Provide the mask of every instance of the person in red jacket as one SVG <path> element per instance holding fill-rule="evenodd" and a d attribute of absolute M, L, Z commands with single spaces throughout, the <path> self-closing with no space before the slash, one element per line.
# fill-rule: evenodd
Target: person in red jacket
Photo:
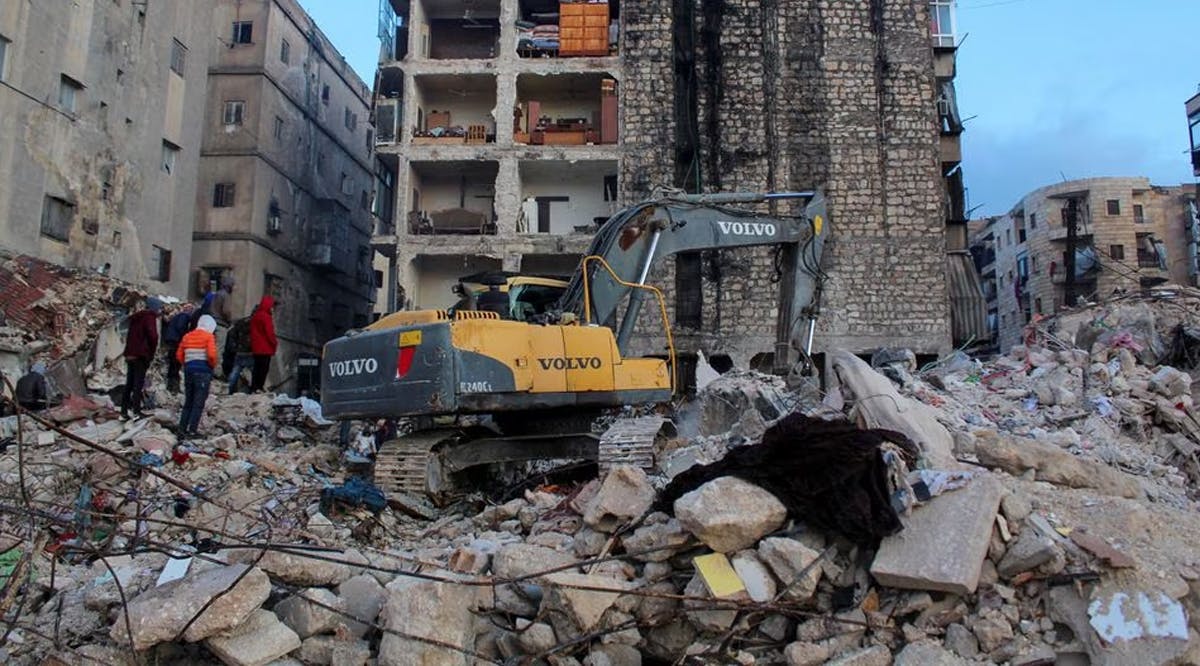
<path fill-rule="evenodd" d="M 250 348 L 254 361 L 252 373 L 251 393 L 255 393 L 263 390 L 269 369 L 272 356 L 276 353 L 278 346 L 272 314 L 275 301 L 271 295 L 265 295 L 261 301 L 250 320 Z"/>
<path fill-rule="evenodd" d="M 146 375 L 150 364 L 157 350 L 159 338 L 159 319 L 162 308 L 161 300 L 150 296 L 146 301 L 145 307 L 130 317 L 126 342 L 123 354 L 127 367 L 126 381 L 121 406 L 121 417 L 127 419 L 131 410 L 136 417 L 143 417 L 142 407 Z"/>

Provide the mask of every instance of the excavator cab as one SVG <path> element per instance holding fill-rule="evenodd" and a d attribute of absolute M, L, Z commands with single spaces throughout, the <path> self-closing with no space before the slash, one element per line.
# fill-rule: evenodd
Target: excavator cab
<path fill-rule="evenodd" d="M 490 274 L 478 273 L 462 277 L 453 289 L 458 301 L 446 309 L 452 319 L 459 310 L 467 311 L 478 310 L 479 297 L 488 290 L 488 285 L 497 275 L 503 278 L 497 285 L 500 291 L 509 297 L 509 316 L 503 318 L 515 321 L 532 322 L 538 316 L 547 314 L 565 292 L 568 282 L 563 279 L 546 276 L 534 276 L 508 272 L 495 272 Z"/>

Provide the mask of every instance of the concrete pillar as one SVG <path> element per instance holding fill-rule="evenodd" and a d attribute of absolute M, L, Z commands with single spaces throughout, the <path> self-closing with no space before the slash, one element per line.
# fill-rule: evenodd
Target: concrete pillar
<path fill-rule="evenodd" d="M 513 109 L 517 102 L 516 86 L 517 74 L 510 69 L 502 69 L 497 76 L 497 103 L 495 108 L 496 124 L 496 137 L 497 145 L 505 147 L 513 146 Z"/>
<path fill-rule="evenodd" d="M 520 193 L 521 189 L 518 158 L 514 157 L 505 157 L 499 160 L 499 168 L 495 184 L 495 206 L 498 219 L 498 235 L 502 237 L 515 235 L 520 214 Z"/>

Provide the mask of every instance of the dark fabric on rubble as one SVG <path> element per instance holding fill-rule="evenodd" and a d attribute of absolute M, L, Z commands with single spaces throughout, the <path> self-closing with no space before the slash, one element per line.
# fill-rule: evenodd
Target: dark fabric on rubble
<path fill-rule="evenodd" d="M 712 464 L 692 467 L 674 478 L 659 496 L 657 509 L 670 512 L 676 499 L 709 481 L 725 476 L 733 476 L 754 484 L 773 494 L 786 506 L 790 517 L 817 529 L 840 534 L 857 543 L 870 544 L 901 529 L 901 522 L 890 501 L 886 465 L 881 458 L 880 447 L 885 442 L 897 443 L 907 454 L 910 464 L 916 457 L 918 448 L 902 434 L 882 429 L 861 429 L 847 420 L 826 421 L 796 413 L 789 415 L 765 431 L 761 444 L 732 449 L 723 459 Z"/>
<path fill-rule="evenodd" d="M 32 371 L 18 379 L 15 388 L 16 401 L 26 410 L 39 411 L 48 407 L 48 385 L 43 373 Z"/>

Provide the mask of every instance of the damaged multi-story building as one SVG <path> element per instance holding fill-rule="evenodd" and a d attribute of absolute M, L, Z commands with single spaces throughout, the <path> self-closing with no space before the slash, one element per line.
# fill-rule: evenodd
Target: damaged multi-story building
<path fill-rule="evenodd" d="M 369 322 L 376 291 L 371 244 L 374 179 L 374 131 L 370 121 L 370 91 L 295 0 L 216 0 L 212 19 L 218 35 L 208 71 L 208 100 L 200 123 L 204 129 L 194 239 L 194 297 L 233 278 L 233 316 L 247 316 L 263 295 L 272 294 L 277 300 L 274 316 L 281 347 L 269 383 L 276 384 L 293 375 L 302 356 L 315 357 L 324 341 Z"/>
<path fill-rule="evenodd" d="M 1023 197 L 1007 214 L 979 221 L 971 237 L 971 250 L 988 299 L 989 322 L 1001 351 L 1020 343 L 1024 327 L 1038 315 L 1049 315 L 1067 307 L 1166 283 L 1196 286 L 1200 277 L 1196 236 L 1195 191 L 1193 186 L 1155 186 L 1146 177 L 1120 178 L 1107 177 L 1069 181 L 1040 188 Z"/>
<path fill-rule="evenodd" d="M 0 247 L 73 267 L 98 270 L 162 293 L 183 295 L 188 282 L 212 17 L 211 6 L 205 2 L 159 2 L 42 0 L 0 3 Z"/>
<path fill-rule="evenodd" d="M 958 134 L 962 129 L 953 92 L 955 50 L 954 3 L 949 0 L 698 2 L 511 0 L 382 0 L 380 34 L 385 43 L 375 90 L 381 175 L 395 194 L 395 224 L 384 226 L 374 243 L 392 256 L 384 277 L 389 293 L 378 309 L 447 307 L 456 300 L 450 289 L 459 276 L 494 269 L 538 274 L 570 275 L 599 224 L 616 211 L 665 187 L 697 192 L 826 190 L 833 227 L 825 258 L 827 281 L 815 348 L 865 351 L 901 345 L 923 355 L 944 352 L 952 346 L 951 295 L 980 311 L 956 333 L 982 327 L 982 298 L 967 259 Z M 677 257 L 651 276 L 669 294 L 673 327 L 681 349 L 746 365 L 770 367 L 778 313 L 773 249 L 702 251 Z M 635 353 L 662 353 L 663 337 L 648 332 L 635 342 Z M 960 227 L 951 262 L 958 270 L 947 271 L 947 227 Z M 797 212 L 780 203 L 779 214 Z"/>

